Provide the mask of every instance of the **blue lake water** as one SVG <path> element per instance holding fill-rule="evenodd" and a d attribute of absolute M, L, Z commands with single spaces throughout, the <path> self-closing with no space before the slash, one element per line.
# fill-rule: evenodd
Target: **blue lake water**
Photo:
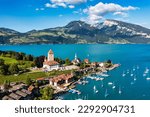
<path fill-rule="evenodd" d="M 89 81 L 89 83 L 85 85 L 77 85 L 75 88 L 82 92 L 79 96 L 78 94 L 67 93 L 63 95 L 63 98 L 67 100 L 74 99 L 72 100 L 77 99 L 102 100 L 106 99 L 110 100 L 123 99 L 129 100 L 127 99 L 150 99 L 150 80 L 145 79 L 149 77 L 150 77 L 150 75 L 148 71 L 143 77 L 144 72 L 146 68 L 149 69 L 150 67 L 150 45 L 116 45 L 95 44 L 91 45 L 12 45 L 14 46 L 8 45 L 0 46 L 0 50 L 12 50 L 20 52 L 24 52 L 28 54 L 31 54 L 35 56 L 45 55 L 46 56 L 49 49 L 51 49 L 54 51 L 55 57 L 59 57 L 64 59 L 67 58 L 73 59 L 76 52 L 78 57 L 78 58 L 82 59 L 87 58 L 91 60 L 89 61 L 104 61 L 110 59 L 115 63 L 120 63 L 121 65 L 120 67 L 116 69 L 109 72 L 108 73 L 109 77 L 106 77 L 103 81 L 104 87 L 101 87 L 102 82 L 89 79 L 85 79 Z M 113 82 L 115 86 L 113 90 L 112 85 L 108 85 L 109 82 Z M 95 93 L 93 87 L 97 87 L 98 93 Z M 106 91 L 107 90 L 108 95 L 109 96 L 105 97 Z M 127 75 L 124 77 L 122 76 L 123 72 Z M 121 89 L 122 94 L 119 94 L 119 89 Z"/>

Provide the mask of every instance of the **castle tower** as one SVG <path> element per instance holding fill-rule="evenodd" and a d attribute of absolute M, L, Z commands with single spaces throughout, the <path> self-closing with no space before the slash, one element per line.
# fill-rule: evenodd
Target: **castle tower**
<path fill-rule="evenodd" d="M 48 61 L 54 61 L 54 54 L 52 50 L 50 49 L 48 53 Z"/>

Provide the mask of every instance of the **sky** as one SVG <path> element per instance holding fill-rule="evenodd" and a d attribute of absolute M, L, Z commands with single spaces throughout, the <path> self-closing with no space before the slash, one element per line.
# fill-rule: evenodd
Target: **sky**
<path fill-rule="evenodd" d="M 92 25 L 102 22 L 107 19 L 112 19 L 119 20 L 123 21 L 140 25 L 145 27 L 150 28 L 150 13 L 149 15 L 150 7 L 150 0 L 0 0 L 0 27 L 3 27 L 13 29 L 20 32 L 26 32 L 34 29 L 39 30 L 43 29 L 56 27 L 65 25 L 71 21 L 77 20 L 81 20 L 86 22 Z"/>

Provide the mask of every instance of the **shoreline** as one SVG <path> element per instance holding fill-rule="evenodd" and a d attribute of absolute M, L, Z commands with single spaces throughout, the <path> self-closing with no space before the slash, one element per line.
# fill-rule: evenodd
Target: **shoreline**
<path fill-rule="evenodd" d="M 95 72 L 97 71 L 89 73 L 84 75 L 79 78 L 77 79 L 79 80 L 77 80 L 73 82 L 72 82 L 70 86 L 73 86 L 73 88 L 68 87 L 67 89 L 63 91 L 58 93 L 57 95 L 56 93 L 52 100 L 64 100 L 62 99 L 62 95 L 63 95 L 70 92 L 67 91 L 74 89 L 76 86 L 76 85 L 80 85 L 77 83 L 85 77 L 91 76 L 93 74 L 101 73 L 99 74 L 105 73 L 109 71 L 113 70 L 121 66 L 121 64 L 113 64 L 113 66 L 109 68 L 104 69 L 107 71 L 99 71 Z M 79 91 L 81 93 L 79 94 L 76 92 L 78 96 L 79 95 L 82 93 Z M 78 90 L 77 89 L 77 91 L 78 91 Z"/>

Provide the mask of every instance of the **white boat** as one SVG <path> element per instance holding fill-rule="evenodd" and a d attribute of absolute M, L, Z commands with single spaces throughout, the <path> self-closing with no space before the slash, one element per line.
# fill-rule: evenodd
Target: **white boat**
<path fill-rule="evenodd" d="M 112 89 L 115 89 L 117 87 L 114 85 L 114 81 L 113 84 Z"/>
<path fill-rule="evenodd" d="M 101 81 L 101 87 L 104 87 L 103 81 Z"/>
<path fill-rule="evenodd" d="M 116 87 L 117 86 L 113 86 L 112 89 L 115 89 Z"/>
<path fill-rule="evenodd" d="M 99 92 L 96 88 L 96 86 L 93 87 L 94 93 L 98 93 Z"/>
<path fill-rule="evenodd" d="M 123 72 L 122 76 L 125 77 L 127 75 Z"/>
<path fill-rule="evenodd" d="M 135 82 L 137 79 L 135 75 L 134 80 Z"/>
<path fill-rule="evenodd" d="M 104 77 L 108 77 L 110 75 L 101 73 L 99 75 Z"/>
<path fill-rule="evenodd" d="M 134 71 L 137 69 L 133 68 L 133 72 Z"/>
<path fill-rule="evenodd" d="M 113 85 L 113 83 L 112 82 L 108 82 L 108 85 Z"/>
<path fill-rule="evenodd" d="M 146 80 L 150 80 L 150 77 L 149 77 L 147 78 L 146 79 Z"/>
<path fill-rule="evenodd" d="M 105 79 L 103 78 L 96 78 L 96 81 L 103 80 Z"/>
<path fill-rule="evenodd" d="M 146 74 L 149 73 L 149 69 L 147 68 L 146 68 L 144 73 Z"/>
<path fill-rule="evenodd" d="M 96 86 L 94 84 L 93 90 L 96 90 Z"/>
<path fill-rule="evenodd" d="M 134 74 L 129 75 L 132 77 Z"/>
<path fill-rule="evenodd" d="M 146 75 L 144 72 L 143 76 L 145 77 Z"/>
<path fill-rule="evenodd" d="M 105 91 L 105 98 L 109 96 L 107 89 Z"/>
<path fill-rule="evenodd" d="M 131 72 L 130 76 L 132 76 L 130 77 L 134 76 L 133 72 Z"/>
<path fill-rule="evenodd" d="M 95 93 L 98 93 L 100 91 L 96 90 Z"/>
<path fill-rule="evenodd" d="M 127 70 L 127 74 L 129 74 L 129 70 Z"/>
<path fill-rule="evenodd" d="M 120 86 L 119 88 L 119 94 L 121 94 L 122 93 L 121 88 Z"/>

